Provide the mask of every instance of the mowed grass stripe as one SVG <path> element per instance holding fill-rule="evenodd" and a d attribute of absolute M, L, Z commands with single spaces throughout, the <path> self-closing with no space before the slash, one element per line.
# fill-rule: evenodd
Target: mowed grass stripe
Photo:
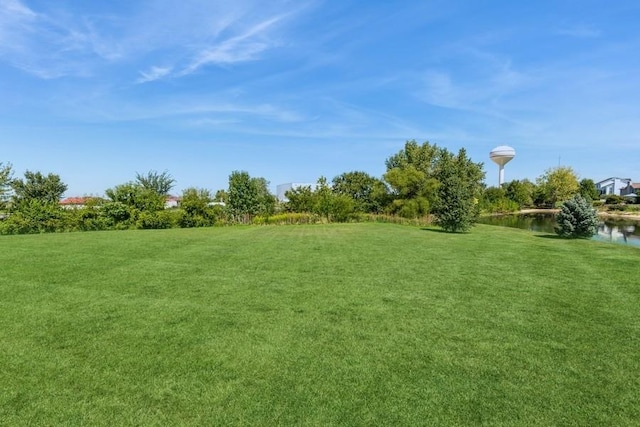
<path fill-rule="evenodd" d="M 327 225 L 81 233 L 2 237 L 1 241 L 0 312 L 0 424 L 144 424 L 305 425 L 514 424 L 634 425 L 640 418 L 639 318 L 636 311 L 640 299 L 638 249 L 587 241 L 567 241 L 507 228 L 479 226 L 468 234 L 448 234 L 429 229 L 382 224 Z"/>

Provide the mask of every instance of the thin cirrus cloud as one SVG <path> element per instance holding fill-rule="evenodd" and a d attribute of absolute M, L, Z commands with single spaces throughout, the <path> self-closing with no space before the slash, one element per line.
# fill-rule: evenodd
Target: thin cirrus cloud
<path fill-rule="evenodd" d="M 137 82 L 144 83 L 168 77 L 181 77 L 191 74 L 208 65 L 229 64 L 254 60 L 258 59 L 260 53 L 278 45 L 278 42 L 270 37 L 269 31 L 282 21 L 285 15 L 280 15 L 261 21 L 239 34 L 222 40 L 215 40 L 211 46 L 202 49 L 192 55 L 192 59 L 179 69 L 172 73 L 174 67 L 161 67 L 153 66 L 147 71 L 140 71 L 141 78 Z"/>
<path fill-rule="evenodd" d="M 228 64 L 256 60 L 260 54 L 280 44 L 274 34 L 279 25 L 296 12 L 283 12 L 284 7 L 262 8 L 250 1 L 230 6 L 224 2 L 201 2 L 194 0 L 182 4 L 178 14 L 164 2 L 155 0 L 146 1 L 129 16 L 124 14 L 116 15 L 84 14 L 80 11 L 59 13 L 54 3 L 47 9 L 32 9 L 19 0 L 0 0 L 0 60 L 40 78 L 51 79 L 66 76 L 87 76 L 101 73 L 105 65 L 119 64 L 125 67 L 139 68 L 137 83 L 144 83 L 166 78 L 187 76 L 211 64 Z M 181 25 L 190 21 L 194 25 Z"/>
<path fill-rule="evenodd" d="M 88 20 L 69 18 L 66 14 L 64 19 L 42 12 L 33 10 L 18 0 L 0 0 L 0 59 L 14 67 L 42 79 L 53 79 L 66 76 L 78 76 L 85 77 L 93 73 L 95 59 L 110 60 L 119 56 L 114 53 L 114 47 L 106 49 L 109 44 L 104 41 L 95 33 Z"/>
<path fill-rule="evenodd" d="M 163 67 L 153 66 L 147 71 L 139 71 L 140 77 L 137 81 L 139 83 L 143 83 L 150 82 L 161 79 L 166 76 L 171 74 L 173 67 Z"/>

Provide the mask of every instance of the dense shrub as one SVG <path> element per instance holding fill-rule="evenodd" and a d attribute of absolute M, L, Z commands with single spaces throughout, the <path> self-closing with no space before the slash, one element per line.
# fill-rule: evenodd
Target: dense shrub
<path fill-rule="evenodd" d="M 560 210 L 556 216 L 557 225 L 554 229 L 558 235 L 568 238 L 588 238 L 596 234 L 599 221 L 595 210 L 591 205 L 591 203 L 580 195 L 577 195 L 561 204 Z"/>
<path fill-rule="evenodd" d="M 421 196 L 410 199 L 396 199 L 389 205 L 388 210 L 390 214 L 399 216 L 408 219 L 412 219 L 422 217 L 428 214 L 430 209 L 429 200 L 425 197 L 419 197 Z"/>
<path fill-rule="evenodd" d="M 136 228 L 143 229 L 166 229 L 174 227 L 174 215 L 169 211 L 156 211 L 154 212 L 141 212 L 138 216 L 136 223 Z"/>
<path fill-rule="evenodd" d="M 2 221 L 2 227 L 0 233 L 5 234 L 26 234 L 61 231 L 65 231 L 66 227 L 64 215 L 65 213 L 57 204 L 53 203 L 44 202 L 34 199 L 24 199 L 19 206 L 19 210 L 14 212 Z"/>
<path fill-rule="evenodd" d="M 80 209 L 71 209 L 66 211 L 64 215 L 66 226 L 67 231 L 92 231 L 105 230 L 110 228 L 110 223 L 108 219 L 102 215 L 99 207 L 88 206 Z"/>
<path fill-rule="evenodd" d="M 121 202 L 109 202 L 104 204 L 100 209 L 100 215 L 107 219 L 111 225 L 114 225 L 128 220 L 131 216 L 131 212 L 129 206 Z"/>
<path fill-rule="evenodd" d="M 605 204 L 610 205 L 615 205 L 624 203 L 624 198 L 618 195 L 607 195 L 605 200 Z"/>

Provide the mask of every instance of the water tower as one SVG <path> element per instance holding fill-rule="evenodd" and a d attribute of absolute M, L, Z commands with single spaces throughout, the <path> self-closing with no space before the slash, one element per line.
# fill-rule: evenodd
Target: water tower
<path fill-rule="evenodd" d="M 508 146 L 499 146 L 490 151 L 490 159 L 494 162 L 499 165 L 499 187 L 504 183 L 504 165 L 515 157 L 515 151 L 512 147 Z"/>

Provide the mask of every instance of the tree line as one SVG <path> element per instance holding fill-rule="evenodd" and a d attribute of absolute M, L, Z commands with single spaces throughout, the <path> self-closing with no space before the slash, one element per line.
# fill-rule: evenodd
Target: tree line
<path fill-rule="evenodd" d="M 227 224 L 304 223 L 358 221 L 374 218 L 388 218 L 432 221 L 447 231 L 466 231 L 475 223 L 481 211 L 511 211 L 534 206 L 553 206 L 579 192 L 593 200 L 599 196 L 591 179 L 579 181 L 571 168 L 562 167 L 549 170 L 534 182 L 514 180 L 499 188 L 485 186 L 483 164 L 471 161 L 464 148 L 454 154 L 445 148 L 426 142 L 420 144 L 412 140 L 406 142 L 400 151 L 385 160 L 386 171 L 380 179 L 361 171 L 344 172 L 330 181 L 320 176 L 315 187 L 294 188 L 286 193 L 287 201 L 281 202 L 268 190 L 269 182 L 263 177 L 252 177 L 247 171 L 233 171 L 229 176 L 228 187 L 213 193 L 207 189 L 191 187 L 182 191 L 179 209 L 165 209 L 165 203 L 176 182 L 168 171 L 138 174 L 131 181 L 106 189 L 104 198 L 88 198 L 84 206 L 78 209 L 62 209 L 59 202 L 67 187 L 57 174 L 26 171 L 23 178 L 14 178 L 11 164 L 0 163 L 0 234 L 11 234 L 82 230 L 186 228 Z"/>

